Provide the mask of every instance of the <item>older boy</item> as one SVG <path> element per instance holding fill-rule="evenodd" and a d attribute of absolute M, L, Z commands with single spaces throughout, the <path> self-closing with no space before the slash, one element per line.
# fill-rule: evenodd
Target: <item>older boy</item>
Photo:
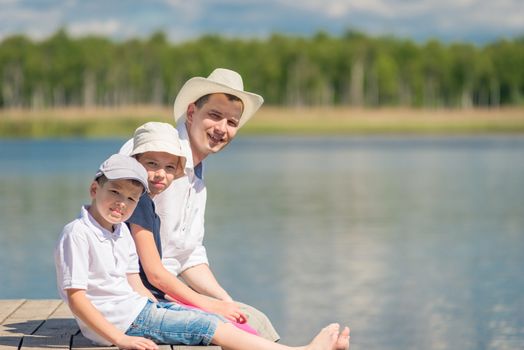
<path fill-rule="evenodd" d="M 236 326 L 254 334 L 258 333 L 245 323 L 245 316 L 235 303 L 206 297 L 194 291 L 172 274 L 166 270 L 161 261 L 162 251 L 162 246 L 160 234 L 161 221 L 155 211 L 155 205 L 152 199 L 169 187 L 174 180 L 184 175 L 184 169 L 185 161 L 180 144 L 177 131 L 171 124 L 158 122 L 149 122 L 136 129 L 133 141 L 134 148 L 131 154 L 147 169 L 148 177 L 149 194 L 144 194 L 133 214 L 127 221 L 129 227 L 136 245 L 140 263 L 140 276 L 145 286 L 159 299 L 164 299 L 166 295 L 180 303 L 197 307 L 201 309 L 221 315 L 233 322 Z"/>
<path fill-rule="evenodd" d="M 60 296 L 68 303 L 84 335 L 96 343 L 103 345 L 114 344 L 120 348 L 131 349 L 157 349 L 157 343 L 198 345 L 214 343 L 229 349 L 252 349 L 285 350 L 290 348 L 241 331 L 217 316 L 197 310 L 188 309 L 173 303 L 155 303 L 149 298 L 154 298 L 142 285 L 137 273 L 138 267 L 134 246 L 128 230 L 122 222 L 131 216 L 140 197 L 148 188 L 148 173 L 134 158 L 121 155 L 114 155 L 101 165 L 90 188 L 91 205 L 83 207 L 79 218 L 65 226 L 55 251 L 55 261 Z M 349 348 L 349 330 L 347 326 L 340 334 L 338 324 L 331 324 L 320 332 L 309 345 L 300 349 L 319 350 L 340 350 Z"/>

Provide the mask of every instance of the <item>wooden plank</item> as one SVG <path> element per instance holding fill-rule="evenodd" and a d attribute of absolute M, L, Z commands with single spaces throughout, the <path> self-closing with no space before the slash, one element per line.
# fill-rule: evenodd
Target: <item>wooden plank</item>
<path fill-rule="evenodd" d="M 115 350 L 119 348 L 113 346 L 109 347 L 95 346 L 90 340 L 86 338 L 79 332 L 79 333 L 73 336 L 72 339 L 71 345 L 71 349 L 80 350 L 108 350 L 113 349 Z"/>
<path fill-rule="evenodd" d="M 14 321 L 37 320 L 44 321 L 60 306 L 61 302 L 60 300 L 27 300 L 17 308 L 2 324 L 7 324 Z"/>
<path fill-rule="evenodd" d="M 54 317 L 73 318 L 73 315 L 69 307 L 66 302 L 61 302 L 59 306 L 57 308 L 53 313 L 52 316 Z"/>
<path fill-rule="evenodd" d="M 0 300 L 0 350 L 36 350 L 53 348 L 60 349 L 91 350 L 117 350 L 117 347 L 105 347 L 95 346 L 81 334 L 71 312 L 66 304 L 59 300 Z M 213 350 L 221 350 L 219 346 L 204 346 L 160 345 L 160 350 L 196 350 L 200 349 Z"/>
<path fill-rule="evenodd" d="M 14 333 L 10 333 L 11 328 L 6 327 L 2 326 L 7 319 L 25 302 L 25 299 L 21 299 L 17 300 L 1 300 L 0 303 L 0 349 L 5 350 L 17 350 L 22 339 L 22 336 Z"/>
<path fill-rule="evenodd" d="M 38 329 L 60 304 L 60 300 L 25 300 L 5 319 L 0 327 L 0 350 L 17 350 L 24 337 L 32 334 Z"/>
<path fill-rule="evenodd" d="M 10 336 L 6 336 L 2 335 L 1 337 L 0 335 L 0 349 L 3 350 L 17 350 L 22 339 L 22 337 Z"/>
<path fill-rule="evenodd" d="M 69 349 L 70 347 L 71 335 L 59 334 L 61 335 L 52 335 L 48 336 L 34 335 L 24 336 L 21 343 L 20 350 L 28 349 L 35 350 L 41 350 L 53 348 L 54 349 Z"/>
<path fill-rule="evenodd" d="M 0 324 L 3 324 L 6 319 L 18 308 L 25 302 L 25 299 L 18 299 L 14 300 L 0 300 Z"/>
<path fill-rule="evenodd" d="M 105 350 L 118 349 L 115 347 L 102 347 L 94 345 L 80 333 L 77 335 L 73 336 L 73 340 L 72 342 L 71 349 L 80 350 Z M 217 346 L 196 346 L 174 345 L 159 345 L 159 350 L 204 350 L 221 350 L 221 347 Z"/>
<path fill-rule="evenodd" d="M 71 337 L 78 332 L 78 327 L 69 309 L 66 304 L 61 303 L 48 318 L 42 326 L 33 334 L 28 336 L 24 336 L 21 346 L 21 349 L 29 348 L 32 350 L 36 350 L 53 348 L 60 349 L 70 349 Z"/>
<path fill-rule="evenodd" d="M 77 333 L 79 329 L 77 324 L 72 315 L 68 307 L 65 303 L 61 303 L 48 318 L 44 324 L 34 333 L 34 335 L 43 336 L 61 335 L 67 336 L 71 336 Z"/>
<path fill-rule="evenodd" d="M 22 336 L 10 332 L 11 328 L 2 326 L 8 319 L 25 301 L 25 299 L 20 299 L 16 300 L 0 300 L 0 349 L 5 350 L 17 350 L 20 343 L 22 339 Z"/>

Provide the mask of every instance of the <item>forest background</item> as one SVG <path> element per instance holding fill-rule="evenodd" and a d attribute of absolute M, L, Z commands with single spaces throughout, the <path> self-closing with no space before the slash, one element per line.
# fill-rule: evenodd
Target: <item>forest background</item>
<path fill-rule="evenodd" d="M 482 45 L 458 42 L 445 44 L 435 39 L 421 43 L 389 36 L 375 37 L 349 30 L 339 37 L 320 32 L 310 38 L 275 34 L 265 39 L 241 39 L 212 35 L 205 35 L 190 41 L 170 43 L 163 32 L 158 32 L 145 39 L 132 39 L 118 42 L 101 36 L 70 37 L 63 28 L 45 40 L 34 41 L 22 35 L 9 36 L 0 42 L 0 137 L 105 136 L 129 135 L 140 122 L 151 120 L 172 121 L 170 107 L 179 89 L 189 77 L 206 76 L 216 67 L 227 67 L 238 71 L 244 77 L 245 89 L 264 95 L 265 105 L 245 132 L 264 133 L 282 132 L 293 133 L 445 132 L 524 132 L 524 37 L 505 39 Z"/>

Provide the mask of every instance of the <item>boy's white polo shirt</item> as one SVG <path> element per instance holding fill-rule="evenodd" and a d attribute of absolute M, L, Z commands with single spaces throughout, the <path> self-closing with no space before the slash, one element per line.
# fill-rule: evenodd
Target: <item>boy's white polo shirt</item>
<path fill-rule="evenodd" d="M 88 298 L 107 320 L 121 330 L 125 332 L 144 307 L 148 299 L 140 295 L 133 290 L 127 280 L 127 273 L 139 273 L 138 259 L 134 242 L 126 225 L 122 224 L 115 225 L 115 232 L 110 232 L 100 226 L 84 207 L 82 207 L 80 217 L 65 226 L 55 250 L 55 261 L 58 287 L 61 298 L 67 302 L 67 296 L 66 289 L 84 289 Z M 101 345 L 110 345 L 107 341 L 88 328 L 81 320 L 77 318 L 81 330 L 84 336 Z"/>

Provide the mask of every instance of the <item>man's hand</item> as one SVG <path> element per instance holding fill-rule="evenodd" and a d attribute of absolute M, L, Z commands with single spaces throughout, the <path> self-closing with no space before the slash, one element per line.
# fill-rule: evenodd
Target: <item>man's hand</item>
<path fill-rule="evenodd" d="M 152 341 L 148 339 L 141 337 L 129 336 L 124 334 L 124 335 L 115 341 L 115 344 L 118 348 L 123 349 L 146 350 L 157 350 L 159 346 Z"/>

